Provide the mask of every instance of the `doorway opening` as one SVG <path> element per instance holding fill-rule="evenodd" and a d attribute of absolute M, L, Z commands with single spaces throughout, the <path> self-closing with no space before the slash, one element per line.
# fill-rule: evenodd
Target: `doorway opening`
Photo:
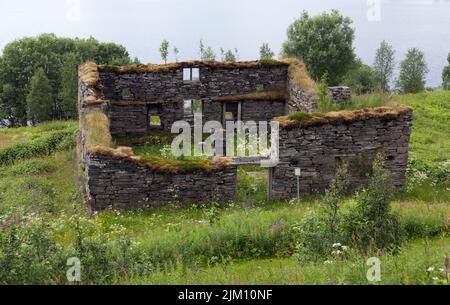
<path fill-rule="evenodd" d="M 254 206 L 260 206 L 265 204 L 270 200 L 271 178 L 271 168 L 262 167 L 259 165 L 239 165 L 237 169 L 237 200 L 243 207 L 250 208 Z"/>

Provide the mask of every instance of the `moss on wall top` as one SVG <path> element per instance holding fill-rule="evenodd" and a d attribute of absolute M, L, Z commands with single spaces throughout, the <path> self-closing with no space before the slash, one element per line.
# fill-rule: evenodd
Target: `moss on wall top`
<path fill-rule="evenodd" d="M 214 101 L 229 102 L 233 101 L 252 100 L 258 101 L 267 100 L 286 100 L 287 96 L 287 92 L 285 91 L 260 91 L 256 92 L 253 92 L 245 94 L 230 96 L 213 97 L 212 100 Z"/>
<path fill-rule="evenodd" d="M 294 113 L 288 116 L 278 117 L 273 120 L 280 122 L 280 127 L 287 129 L 296 128 L 300 128 L 312 126 L 318 126 L 327 124 L 331 124 L 335 125 L 340 124 L 347 124 L 352 122 L 374 118 L 393 119 L 403 114 L 412 113 L 412 108 L 408 106 L 398 104 L 391 107 L 385 107 L 367 108 L 359 110 L 349 111 L 328 112 L 327 114 Z"/>
<path fill-rule="evenodd" d="M 194 61 L 188 61 L 163 64 L 144 64 L 124 66 L 98 65 L 98 71 L 109 71 L 121 74 L 136 73 L 159 72 L 164 72 L 171 71 L 183 68 L 198 67 L 222 68 L 226 69 L 245 68 L 258 68 L 268 66 L 288 66 L 289 64 L 283 61 L 271 60 L 246 61 L 232 62 L 204 61 L 192 60 Z"/>
<path fill-rule="evenodd" d="M 99 80 L 99 76 L 98 67 L 96 63 L 92 61 L 89 61 L 79 66 L 78 73 L 79 79 L 87 85 L 90 86 L 94 86 Z"/>

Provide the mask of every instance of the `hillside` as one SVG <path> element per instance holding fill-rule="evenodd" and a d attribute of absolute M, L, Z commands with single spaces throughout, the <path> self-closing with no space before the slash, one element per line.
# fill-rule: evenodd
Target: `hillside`
<path fill-rule="evenodd" d="M 29 283 L 66 283 L 66 259 L 74 255 L 82 259 L 84 271 L 83 283 L 171 283 L 246 284 L 365 283 L 365 258 L 374 254 L 350 252 L 347 258 L 305 263 L 300 267 L 296 259 L 298 233 L 296 229 L 304 217 L 323 209 L 323 196 L 303 197 L 301 202 L 291 201 L 265 202 L 265 177 L 254 168 L 239 172 L 239 202 L 220 206 L 214 202 L 208 205 L 181 207 L 176 205 L 140 212 L 106 211 L 87 217 L 77 190 L 77 168 L 75 146 L 76 121 L 47 123 L 36 127 L 25 127 L 14 129 L 0 129 L 0 255 L 0 284 Z M 385 253 L 380 256 L 386 266 L 381 284 L 409 284 L 444 283 L 443 275 L 438 272 L 449 249 L 450 189 L 450 90 L 398 96 L 400 102 L 413 106 L 414 120 L 406 191 L 396 194 L 392 207 L 399 216 L 406 238 L 398 255 Z M 349 197 L 344 200 L 344 208 L 350 208 L 356 199 Z M 242 208 L 242 201 L 251 200 L 251 207 Z M 428 267 L 435 267 L 436 271 L 427 272 Z"/>

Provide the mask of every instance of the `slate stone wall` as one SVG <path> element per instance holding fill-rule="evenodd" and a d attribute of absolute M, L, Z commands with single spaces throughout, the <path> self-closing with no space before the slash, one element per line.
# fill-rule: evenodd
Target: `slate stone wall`
<path fill-rule="evenodd" d="M 336 86 L 332 87 L 329 87 L 330 95 L 332 100 L 338 103 L 349 103 L 351 100 L 351 91 L 349 87 L 343 86 Z"/>
<path fill-rule="evenodd" d="M 374 158 L 378 152 L 386 159 L 386 166 L 392 174 L 394 187 L 400 188 L 404 186 L 408 154 L 408 150 L 412 121 L 412 111 L 393 117 L 374 117 L 348 123 L 324 124 L 316 126 L 286 128 L 280 127 L 280 160 L 282 164 L 273 169 L 271 195 L 272 199 L 291 198 L 296 196 L 297 189 L 296 178 L 293 171 L 297 166 L 302 170 L 300 181 L 300 191 L 302 195 L 310 194 L 316 192 L 323 192 L 328 186 L 335 174 L 338 166 L 344 162 L 348 164 L 351 177 L 351 185 L 355 190 L 367 184 L 366 176 L 369 172 Z"/>
<path fill-rule="evenodd" d="M 286 114 L 297 112 L 312 112 L 316 105 L 316 95 L 314 90 L 304 90 L 298 86 L 293 78 L 289 77 L 287 81 L 287 87 L 288 99 L 286 105 L 286 111 L 285 109 Z"/>
<path fill-rule="evenodd" d="M 262 121 L 271 121 L 274 117 L 283 116 L 285 113 L 285 100 L 271 100 L 267 101 L 261 100 L 246 100 L 242 102 L 241 110 L 242 112 L 242 121 L 253 121 L 257 122 Z"/>
<path fill-rule="evenodd" d="M 161 206 L 165 204 L 176 202 L 185 203 L 200 203 L 216 201 L 224 204 L 229 201 L 234 200 L 236 195 L 236 167 L 231 165 L 219 170 L 209 173 L 200 170 L 192 173 L 174 174 L 156 172 L 129 159 L 100 154 L 88 154 L 86 162 L 86 172 L 90 206 L 93 210 L 118 209 L 135 210 Z"/>
<path fill-rule="evenodd" d="M 139 134 L 147 132 L 149 128 L 149 119 L 150 115 L 155 115 L 160 116 L 161 122 L 161 129 L 168 131 L 169 132 L 174 121 L 182 120 L 184 116 L 183 101 L 175 102 L 158 103 L 156 104 L 153 103 L 137 102 L 127 104 L 123 102 L 109 101 L 107 104 L 107 114 L 110 120 L 110 131 L 113 136 L 122 135 L 128 135 Z"/>
<path fill-rule="evenodd" d="M 179 68 L 172 70 L 157 72 L 134 73 L 124 74 L 111 71 L 100 71 L 100 80 L 99 87 L 105 99 L 118 100 L 150 101 L 159 100 L 175 100 L 201 98 L 236 95 L 253 92 L 262 89 L 268 91 L 286 90 L 287 71 L 289 66 L 285 65 L 279 65 L 275 66 L 267 66 L 248 68 L 221 68 L 206 66 L 197 66 L 200 70 L 200 81 L 183 81 L 183 68 Z"/>

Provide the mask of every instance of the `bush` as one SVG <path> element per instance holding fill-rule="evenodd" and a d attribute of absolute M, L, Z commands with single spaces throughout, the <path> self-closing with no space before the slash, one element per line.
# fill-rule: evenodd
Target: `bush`
<path fill-rule="evenodd" d="M 383 166 L 382 158 L 378 155 L 373 164 L 372 174 L 367 188 L 354 196 L 355 204 L 345 211 L 341 211 L 340 206 L 349 188 L 349 177 L 346 167 L 341 168 L 327 190 L 324 199 L 324 209 L 307 215 L 300 224 L 294 226 L 297 241 L 296 254 L 300 262 L 315 261 L 339 254 L 342 258 L 348 245 L 358 252 L 367 253 L 373 250 L 398 250 L 404 238 L 404 230 L 399 216 L 390 210 L 390 202 L 393 192 L 390 174 Z"/>
<path fill-rule="evenodd" d="M 407 189 L 408 191 L 418 186 L 422 185 L 426 183 L 432 185 L 444 186 L 450 183 L 450 161 L 447 161 L 436 164 L 436 163 L 427 162 L 417 158 L 411 154 L 408 160 L 407 175 Z"/>
<path fill-rule="evenodd" d="M 57 221 L 51 221 L 44 215 L 22 215 L 16 211 L 0 217 L 0 224 L 2 228 L 0 232 L 0 284 L 67 284 L 66 272 L 70 268 L 66 264 L 68 259 L 74 257 L 79 258 L 81 265 L 81 284 L 96 284 L 109 283 L 132 276 L 147 275 L 154 270 L 146 253 L 136 248 L 136 244 L 126 237 L 121 227 L 117 228 L 108 234 L 98 231 L 93 223 L 78 213 L 70 218 L 61 218 Z M 61 234 L 68 236 L 75 236 L 66 244 L 58 243 Z"/>
<path fill-rule="evenodd" d="M 57 151 L 75 146 L 75 136 L 78 130 L 79 129 L 71 127 L 64 130 L 50 132 L 26 142 L 14 144 L 10 146 L 0 149 L 0 166 L 14 163 L 20 159 L 29 159 L 35 157 L 45 156 L 50 155 Z"/>
<path fill-rule="evenodd" d="M 0 217 L 1 223 L 3 227 L 0 231 L 0 272 L 0 284 L 54 284 L 63 283 L 65 274 L 65 253 L 63 248 L 55 243 L 54 231 L 49 223 L 42 218 L 34 215 L 24 217 L 20 218 L 17 214 Z"/>
<path fill-rule="evenodd" d="M 399 216 L 391 211 L 390 204 L 393 194 L 393 188 L 390 173 L 385 169 L 381 157 L 378 155 L 374 162 L 372 176 L 370 177 L 368 187 L 356 195 L 356 205 L 343 217 L 342 230 L 345 242 L 353 246 L 360 251 L 366 253 L 371 250 L 395 250 L 399 248 L 403 240 L 404 235 Z"/>
<path fill-rule="evenodd" d="M 339 168 L 324 197 L 324 209 L 309 214 L 304 217 L 301 223 L 293 228 L 297 236 L 296 253 L 297 257 L 300 262 L 315 261 L 329 256 L 333 254 L 335 244 L 342 245 L 338 242 L 342 240 L 340 229 L 341 218 L 340 211 L 340 204 L 345 194 L 347 194 L 349 185 L 349 178 L 347 166 Z"/>
<path fill-rule="evenodd" d="M 342 85 L 349 86 L 352 90 L 352 91 L 359 95 L 369 93 L 374 91 L 376 87 L 377 78 L 374 70 L 369 66 L 364 64 L 359 60 L 355 63 L 355 67 L 350 70 L 346 75 L 342 81 Z"/>

